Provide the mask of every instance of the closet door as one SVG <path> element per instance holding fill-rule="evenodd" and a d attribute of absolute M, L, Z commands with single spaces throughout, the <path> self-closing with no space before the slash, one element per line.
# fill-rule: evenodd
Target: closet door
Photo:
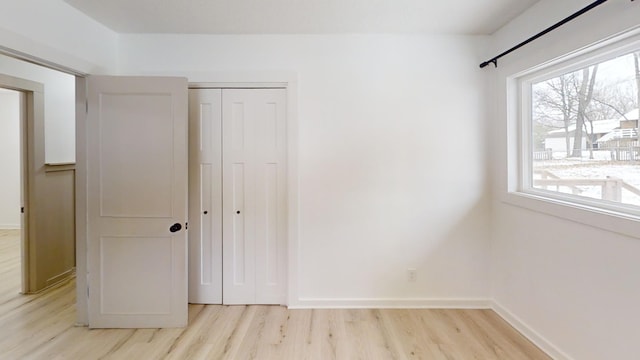
<path fill-rule="evenodd" d="M 222 91 L 223 169 L 223 304 L 283 304 L 285 299 L 286 199 L 286 91 L 282 89 L 226 89 Z"/>
<path fill-rule="evenodd" d="M 190 89 L 189 94 L 189 216 L 190 223 L 189 236 L 189 303 L 221 304 L 222 300 L 222 146 L 221 101 L 222 91 L 218 89 Z"/>

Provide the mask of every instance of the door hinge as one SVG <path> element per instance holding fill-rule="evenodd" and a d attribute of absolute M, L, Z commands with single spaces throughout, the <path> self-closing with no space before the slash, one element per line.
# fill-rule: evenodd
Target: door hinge
<path fill-rule="evenodd" d="M 24 214 L 24 207 L 21 207 L 21 213 Z"/>
<path fill-rule="evenodd" d="M 88 100 L 86 100 L 85 103 L 85 112 L 88 113 Z"/>

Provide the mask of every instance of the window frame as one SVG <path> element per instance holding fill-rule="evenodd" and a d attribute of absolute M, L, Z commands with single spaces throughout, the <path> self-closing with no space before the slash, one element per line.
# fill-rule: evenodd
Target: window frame
<path fill-rule="evenodd" d="M 534 188 L 532 182 L 532 125 L 531 112 L 533 84 L 612 59 L 616 57 L 640 50 L 640 28 L 601 41 L 560 57 L 507 77 L 506 91 L 507 107 L 507 191 L 502 200 L 516 206 L 597 227 L 625 235 L 640 238 L 640 207 L 628 204 L 614 204 L 602 200 L 548 190 Z"/>

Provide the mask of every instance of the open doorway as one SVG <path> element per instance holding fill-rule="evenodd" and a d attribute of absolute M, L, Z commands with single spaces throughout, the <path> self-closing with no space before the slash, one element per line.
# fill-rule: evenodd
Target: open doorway
<path fill-rule="evenodd" d="M 9 176 L 10 182 L 20 184 L 18 205 L 9 203 L 9 214 L 19 210 L 19 237 L 20 256 L 8 262 L 14 264 L 13 273 L 20 273 L 20 292 L 27 294 L 36 293 L 72 278 L 75 271 L 75 229 L 74 187 L 75 170 L 72 163 L 48 163 L 45 159 L 45 117 L 48 113 L 45 109 L 45 87 L 43 83 L 3 74 L 0 74 L 0 88 L 7 89 L 4 93 L 17 95 L 18 101 L 17 110 L 12 111 L 18 114 L 18 131 L 12 131 L 8 135 L 15 146 L 6 152 L 18 157 L 18 176 Z M 55 102 L 56 91 L 49 91 L 50 97 Z M 8 232 L 10 236 L 15 244 L 16 232 Z M 74 107 L 71 102 L 69 111 L 73 115 Z M 16 152 L 15 143 L 21 144 Z M 11 192 L 14 198 L 16 194 L 15 188 Z M 15 217 L 12 227 L 16 227 Z M 48 79 L 41 77 L 47 83 Z"/>
<path fill-rule="evenodd" d="M 22 191 L 23 176 L 22 171 L 22 126 L 24 113 L 21 109 L 23 92 L 0 88 L 0 163 L 4 169 L 0 174 L 0 275 L 0 303 L 17 294 L 24 291 L 21 247 L 23 243 L 21 237 L 23 233 L 22 228 L 21 210 L 23 202 Z"/>

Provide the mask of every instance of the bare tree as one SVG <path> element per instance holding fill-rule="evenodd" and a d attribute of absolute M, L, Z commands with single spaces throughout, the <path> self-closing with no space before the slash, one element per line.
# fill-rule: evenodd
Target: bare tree
<path fill-rule="evenodd" d="M 596 139 L 596 128 L 595 124 L 600 120 L 623 118 L 633 109 L 640 107 L 640 52 L 628 55 L 634 61 L 635 69 L 635 79 L 629 78 L 626 74 L 623 78 L 617 77 L 598 77 L 598 64 L 533 84 L 533 98 L 534 136 L 539 143 L 543 143 L 552 129 L 563 129 L 567 157 L 578 157 L 582 156 L 583 143 L 587 143 L 592 158 Z"/>
<path fill-rule="evenodd" d="M 572 112 L 574 111 L 574 107 L 575 97 L 570 95 L 568 84 L 569 84 L 568 80 L 573 80 L 565 78 L 564 76 L 559 78 L 559 87 L 555 90 L 558 91 L 561 98 L 563 121 L 563 127 L 565 135 L 566 154 L 568 156 L 570 149 L 571 144 L 570 143 L 569 128 L 572 118 Z"/>
<path fill-rule="evenodd" d="M 576 119 L 576 124 L 573 148 L 572 157 L 582 157 L 582 142 L 587 108 L 592 100 L 595 83 L 598 68 L 598 64 L 593 66 L 583 69 L 581 82 L 578 93 L 578 109 Z"/>
<path fill-rule="evenodd" d="M 639 135 L 637 139 L 640 143 L 640 51 L 633 53 L 634 59 L 635 71 L 637 100 L 636 105 L 638 108 L 638 114 L 636 134 Z"/>
<path fill-rule="evenodd" d="M 621 91 L 624 89 L 617 88 L 611 89 L 607 89 L 604 91 L 596 89 L 593 96 L 590 112 L 593 113 L 598 114 L 601 120 L 617 118 L 623 118 L 626 120 L 630 120 L 626 116 L 630 111 L 636 108 L 635 91 L 632 96 Z"/>
<path fill-rule="evenodd" d="M 587 134 L 586 143 L 587 147 L 589 151 L 589 159 L 594 159 L 593 151 L 595 138 L 594 127 L 593 119 L 586 113 L 584 115 L 584 120 L 586 120 L 583 125 L 583 131 Z M 586 125 L 589 124 L 589 126 Z"/>
<path fill-rule="evenodd" d="M 544 86 L 538 89 L 535 93 L 536 115 L 538 122 L 550 128 L 558 127 L 557 118 L 561 117 L 560 127 L 564 130 L 566 150 L 567 157 L 570 154 L 571 148 L 569 128 L 575 120 L 575 105 L 577 98 L 573 84 L 575 80 L 575 73 L 565 74 L 565 75 L 548 80 L 543 83 Z"/>

